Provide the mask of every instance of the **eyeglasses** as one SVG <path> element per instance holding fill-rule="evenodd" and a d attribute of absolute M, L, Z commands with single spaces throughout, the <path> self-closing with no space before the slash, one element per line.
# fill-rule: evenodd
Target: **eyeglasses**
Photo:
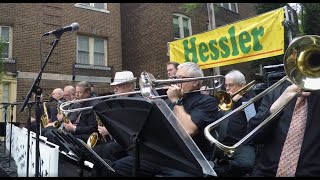
<path fill-rule="evenodd" d="M 231 88 L 236 84 L 229 83 L 231 84 L 224 84 L 225 87 L 230 87 Z"/>
<path fill-rule="evenodd" d="M 179 79 L 188 78 L 192 78 L 194 77 L 186 76 L 175 76 L 171 78 L 174 79 Z"/>

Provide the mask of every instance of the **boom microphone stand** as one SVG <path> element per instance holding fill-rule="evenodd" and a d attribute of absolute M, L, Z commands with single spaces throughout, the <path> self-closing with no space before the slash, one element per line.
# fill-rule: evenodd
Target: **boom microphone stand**
<path fill-rule="evenodd" d="M 40 174 L 39 169 L 39 159 L 40 155 L 39 144 L 40 124 L 40 119 L 41 115 L 40 108 L 40 103 L 41 99 L 40 99 L 42 92 L 42 90 L 40 86 L 41 77 L 45 67 L 54 49 L 58 43 L 62 34 L 58 33 L 60 34 L 55 34 L 55 39 L 53 43 L 52 42 L 52 47 L 49 52 L 44 63 L 43 64 L 39 72 L 37 77 L 35 78 L 31 87 L 28 93 L 20 110 L 22 112 L 23 112 L 33 92 L 36 96 L 35 100 L 36 102 L 36 151 L 35 156 L 36 154 L 35 167 L 35 177 L 39 177 Z"/>

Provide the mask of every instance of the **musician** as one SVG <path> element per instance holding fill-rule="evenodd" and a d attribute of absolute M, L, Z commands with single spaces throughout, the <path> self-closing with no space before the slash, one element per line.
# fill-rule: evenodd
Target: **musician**
<path fill-rule="evenodd" d="M 175 62 L 168 62 L 167 65 L 167 70 L 168 78 L 171 78 L 175 76 L 177 71 L 177 66 L 178 68 L 179 63 Z"/>
<path fill-rule="evenodd" d="M 50 118 L 51 117 L 50 121 L 45 128 L 52 126 L 55 121 L 57 121 L 57 118 L 58 110 L 62 102 L 63 103 L 65 100 L 63 94 L 64 94 L 63 90 L 60 88 L 56 88 L 52 91 L 51 98 L 51 102 L 49 103 L 48 104 L 50 108 L 51 112 Z"/>
<path fill-rule="evenodd" d="M 96 145 L 93 149 L 94 151 L 104 159 L 114 161 L 121 158 L 126 156 L 127 154 L 125 150 L 120 144 L 115 141 L 111 141 L 105 142 L 101 144 Z M 122 71 L 120 72 L 116 72 L 115 74 L 114 81 L 109 85 L 113 86 L 114 90 L 114 94 L 119 94 L 123 93 L 132 92 L 135 90 L 136 84 L 136 79 L 131 71 Z M 98 130 L 101 135 L 107 138 L 109 136 L 113 137 L 109 133 L 106 127 L 102 126 L 98 126 Z M 132 94 L 130 95 L 124 95 L 122 96 L 133 97 L 142 97 L 141 95 L 137 94 Z M 102 176 L 100 171 L 101 170 L 97 169 L 98 171 L 96 175 L 98 176 Z"/>
<path fill-rule="evenodd" d="M 69 86 L 65 86 L 63 92 L 63 96 L 66 102 L 67 101 L 71 101 L 69 102 L 76 100 L 76 92 L 75 88 L 71 85 L 67 85 Z M 77 117 L 79 113 L 80 112 L 68 112 L 66 116 L 73 124 L 75 122 Z M 82 105 L 79 103 L 72 103 L 69 105 L 64 107 L 64 109 L 75 109 L 80 107 Z M 58 113 L 57 115 L 57 119 L 60 121 L 62 121 L 64 116 L 63 113 Z M 60 112 L 60 108 L 59 106 L 59 110 Z"/>
<path fill-rule="evenodd" d="M 75 137 L 87 142 L 88 139 L 91 133 L 96 132 L 97 132 L 97 125 L 96 116 L 93 110 L 91 109 L 86 109 L 88 110 L 84 110 L 79 113 L 75 122 L 65 123 L 64 124 L 65 129 L 75 136 Z M 93 98 L 91 94 L 91 87 L 89 83 L 85 81 L 81 81 L 76 84 L 76 98 L 80 100 L 82 99 Z M 95 105 L 99 103 L 99 100 L 95 99 L 93 100 L 80 102 L 81 106 L 81 108 L 94 106 Z"/>
<path fill-rule="evenodd" d="M 167 92 L 168 98 L 166 101 L 186 131 L 193 139 L 206 158 L 211 156 L 211 148 L 205 137 L 203 132 L 205 127 L 214 121 L 218 118 L 218 110 L 217 101 L 213 97 L 201 94 L 200 92 L 194 92 L 186 94 L 183 92 L 190 92 L 195 90 L 199 90 L 202 85 L 202 80 L 192 81 L 170 86 Z M 157 175 L 172 176 L 181 176 L 185 177 L 190 176 L 196 176 L 188 172 L 184 172 L 144 160 L 140 160 L 140 167 L 137 173 L 138 176 L 153 176 Z M 187 77 L 202 77 L 204 76 L 202 71 L 196 63 L 189 62 L 178 65 L 178 70 L 176 74 L 179 79 Z M 130 156 L 127 156 L 114 162 L 112 166 L 119 175 L 124 176 L 131 176 L 134 162 L 134 157 Z"/>
<path fill-rule="evenodd" d="M 289 160 L 294 167 L 290 167 L 289 165 L 285 165 L 287 170 L 291 170 L 291 173 L 287 171 L 285 176 L 320 176 L 320 156 L 319 152 L 320 146 L 318 142 L 320 135 L 319 126 L 320 128 L 320 90 L 308 92 L 303 92 L 301 96 L 306 98 L 301 103 L 302 107 L 295 109 L 298 99 L 299 98 L 294 98 L 283 111 L 273 119 L 261 130 L 253 137 L 251 142 L 264 145 L 261 156 L 257 158 L 257 168 L 253 175 L 254 176 L 283 176 L 283 168 L 278 168 L 283 166 L 287 161 L 282 161 L 288 158 L 284 155 L 289 153 L 291 156 Z M 299 90 L 297 86 L 288 82 L 285 82 L 269 93 L 263 98 L 257 113 L 249 122 L 247 131 L 250 132 L 259 124 L 283 105 L 293 93 Z M 293 139 L 286 141 L 287 138 L 294 137 L 298 137 L 298 132 L 304 131 L 301 135 L 305 135 L 300 139 L 300 143 L 296 143 L 295 146 L 289 147 L 290 150 L 285 150 L 290 143 L 295 142 Z M 292 127 L 296 123 L 292 123 L 293 119 L 298 120 L 302 120 L 306 117 L 306 123 L 299 122 L 303 125 L 299 130 L 297 129 L 291 131 Z M 294 162 L 295 157 L 297 157 L 298 162 Z M 306 112 L 303 107 L 306 103 Z M 300 116 L 297 118 L 292 118 L 298 115 Z M 300 112 L 305 112 L 304 114 L 300 114 Z M 298 147 L 296 151 L 294 149 Z M 281 158 L 281 163 L 279 162 Z"/>
<path fill-rule="evenodd" d="M 56 116 L 58 121 L 62 122 L 61 123 L 60 127 L 54 128 L 51 129 L 54 130 L 58 130 L 62 125 L 64 128 L 63 119 L 63 118 L 67 118 L 69 120 L 73 123 L 75 123 L 76 120 L 79 113 L 80 112 L 70 112 L 65 115 L 60 111 L 60 104 L 58 108 L 58 113 Z M 72 101 L 76 100 L 76 92 L 74 87 L 70 85 L 66 86 L 65 85 L 63 92 L 63 97 L 65 101 Z M 48 131 L 43 135 L 48 138 L 46 139 L 49 141 L 56 144 L 60 144 L 54 139 L 54 136 L 51 131 Z M 73 109 L 80 108 L 80 103 L 71 103 L 71 104 L 63 108 L 68 109 Z"/>
<path fill-rule="evenodd" d="M 251 145 L 243 145 L 236 150 L 231 158 L 227 157 L 222 153 L 217 155 L 218 160 L 215 169 L 218 176 L 243 176 L 249 173 L 253 170 L 255 161 L 255 147 Z M 219 135 L 222 143 L 231 146 L 236 143 L 246 135 L 246 131 L 248 119 L 247 118 L 244 111 L 242 111 L 231 116 L 219 125 L 218 130 Z M 232 70 L 225 75 L 225 87 L 227 92 L 232 96 L 234 96 L 232 100 L 233 102 L 233 106 L 231 110 L 224 112 L 220 110 L 220 117 L 222 117 L 234 109 L 242 105 L 243 102 L 246 102 L 255 96 L 255 93 L 251 90 L 242 95 L 239 94 L 233 95 L 239 90 L 246 85 L 246 80 L 244 75 L 238 70 Z"/>
<path fill-rule="evenodd" d="M 177 68 L 179 64 L 180 63 L 174 62 L 167 62 L 167 70 L 168 78 L 171 79 L 176 78 L 175 75 L 176 77 Z M 168 87 L 169 86 L 163 86 L 163 88 L 162 89 L 158 89 L 157 92 L 158 95 L 166 95 L 166 94 Z M 165 100 L 167 98 L 161 98 Z"/>

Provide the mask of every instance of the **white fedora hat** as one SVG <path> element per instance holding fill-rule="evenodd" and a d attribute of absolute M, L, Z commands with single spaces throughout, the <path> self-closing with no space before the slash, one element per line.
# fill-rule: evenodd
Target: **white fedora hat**
<path fill-rule="evenodd" d="M 113 83 L 109 84 L 112 85 L 118 85 L 130 82 L 132 82 L 136 81 L 136 78 L 134 77 L 132 72 L 130 71 L 122 71 L 120 72 L 116 72 L 115 77 Z"/>

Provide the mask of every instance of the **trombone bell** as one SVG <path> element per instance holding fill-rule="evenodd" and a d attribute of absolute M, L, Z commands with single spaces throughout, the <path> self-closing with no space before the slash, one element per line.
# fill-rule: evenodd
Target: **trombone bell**
<path fill-rule="evenodd" d="M 303 36 L 293 40 L 286 51 L 284 58 L 284 67 L 290 80 L 302 89 L 309 90 L 315 90 L 320 89 L 319 76 L 320 78 L 320 37 L 315 35 L 306 35 L 308 36 Z"/>

